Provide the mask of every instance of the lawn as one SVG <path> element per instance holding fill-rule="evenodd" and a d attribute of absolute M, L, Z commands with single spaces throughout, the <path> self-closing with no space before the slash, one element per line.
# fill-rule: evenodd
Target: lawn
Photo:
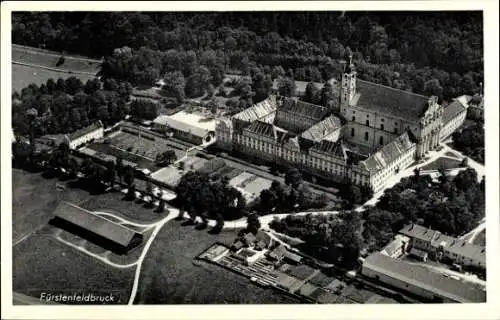
<path fill-rule="evenodd" d="M 71 294 L 75 293 L 101 295 L 113 294 L 121 304 L 127 303 L 131 290 L 135 268 L 119 269 L 109 266 L 56 240 L 52 234 L 53 230 L 51 226 L 46 226 L 18 245 L 13 248 L 13 291 L 21 293 L 38 298 L 42 292 L 49 294 L 57 294 L 62 293 Z"/>
<path fill-rule="evenodd" d="M 459 168 L 461 167 L 461 161 L 456 160 L 449 158 L 441 157 L 436 160 L 432 162 L 421 168 L 423 170 L 438 170 L 442 168 L 446 170 L 448 169 Z"/>
<path fill-rule="evenodd" d="M 68 187 L 63 191 L 56 191 L 57 178 L 47 179 L 40 174 L 13 169 L 13 242 L 21 241 L 13 247 L 13 275 L 14 291 L 37 297 L 41 291 L 54 293 L 64 291 L 64 292 L 83 291 L 87 293 L 109 292 L 110 291 L 122 297 L 121 303 L 126 303 L 130 293 L 135 268 L 122 270 L 108 266 L 66 245 L 55 238 L 54 233 L 56 229 L 48 224 L 59 201 L 64 200 L 71 202 L 90 210 L 105 211 L 141 223 L 155 222 L 164 217 L 165 213 L 160 215 L 153 210 L 135 202 L 121 200 L 124 194 L 118 193 L 110 193 L 91 195 L 86 191 L 81 189 Z M 132 252 L 130 259 L 111 255 L 112 260 L 121 263 L 129 262 L 136 259 L 142 250 L 143 245 Z M 87 242 L 85 247 L 96 253 L 102 252 L 101 248 Z M 63 238 L 75 240 L 74 236 L 65 234 Z"/>
<path fill-rule="evenodd" d="M 123 218 L 132 222 L 135 222 L 143 224 L 153 223 L 162 219 L 167 213 L 158 214 L 153 208 L 149 208 L 143 204 L 133 201 L 124 200 L 125 195 L 118 192 L 109 192 L 104 194 L 94 195 L 81 204 L 82 207 L 89 210 L 110 213 Z"/>
<path fill-rule="evenodd" d="M 84 83 L 91 79 L 96 77 L 92 75 L 80 74 L 65 72 L 54 71 L 41 68 L 23 65 L 16 64 L 12 64 L 12 93 L 19 92 L 24 88 L 28 86 L 33 83 L 39 86 L 43 83 L 46 83 L 47 80 L 51 78 L 55 80 L 55 81 L 60 78 L 65 79 L 74 76 L 80 79 Z"/>
<path fill-rule="evenodd" d="M 13 243 L 15 243 L 47 223 L 52 218 L 52 214 L 58 203 L 58 198 L 60 194 L 56 189 L 56 179 L 48 180 L 39 175 L 16 169 L 12 169 L 12 203 Z"/>
<path fill-rule="evenodd" d="M 475 238 L 473 242 L 474 244 L 482 246 L 486 246 L 486 229 L 483 229 Z"/>
<path fill-rule="evenodd" d="M 218 235 L 210 235 L 207 230 L 197 231 L 191 226 L 181 226 L 181 222 L 171 221 L 158 233 L 143 264 L 138 293 L 135 303 L 144 304 L 209 304 L 240 303 L 244 304 L 253 303 L 298 303 L 300 302 L 273 289 L 265 289 L 251 283 L 244 277 L 218 266 L 206 263 L 198 265 L 193 265 L 193 259 L 217 241 L 226 242 L 231 241 L 236 235 L 236 231 L 225 231 Z"/>

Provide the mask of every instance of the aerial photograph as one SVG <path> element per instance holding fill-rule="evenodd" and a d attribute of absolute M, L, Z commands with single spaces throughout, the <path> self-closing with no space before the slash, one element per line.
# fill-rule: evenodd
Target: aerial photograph
<path fill-rule="evenodd" d="M 12 304 L 17 305 L 373 304 L 486 303 L 485 133 L 483 11 L 124 11 L 12 11 L 11 32 L 11 129 L 6 128 L 12 146 L 12 214 Z"/>

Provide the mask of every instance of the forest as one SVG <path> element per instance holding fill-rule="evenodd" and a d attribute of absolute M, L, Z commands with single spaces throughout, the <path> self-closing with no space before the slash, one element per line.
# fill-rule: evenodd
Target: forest
<path fill-rule="evenodd" d="M 182 85 L 182 80 L 193 90 L 186 95 L 195 95 L 202 89 L 187 84 L 190 80 L 205 85 L 219 85 L 224 73 L 235 72 L 248 75 L 252 67 L 260 66 L 266 75 L 285 76 L 297 80 L 321 82 L 340 75 L 346 53 L 352 50 L 359 78 L 422 94 L 435 94 L 445 101 L 463 94 L 477 93 L 483 80 L 483 63 L 482 12 L 345 12 L 282 12 L 168 13 L 164 12 L 132 13 L 82 12 L 66 13 L 17 13 L 13 15 L 12 43 L 46 48 L 62 52 L 71 52 L 105 59 L 101 75 L 140 84 L 151 84 L 157 79 L 176 72 L 173 82 Z"/>
<path fill-rule="evenodd" d="M 16 135 L 28 135 L 32 138 L 47 134 L 71 133 L 100 119 L 106 125 L 113 124 L 123 119 L 131 110 L 128 102 L 132 89 L 130 83 L 107 78 L 103 83 L 97 79 L 89 80 L 85 83 L 75 77 L 71 77 L 65 80 L 61 79 L 50 79 L 45 83 L 39 86 L 32 84 L 23 89 L 21 93 L 16 92 L 13 97 L 12 127 Z"/>

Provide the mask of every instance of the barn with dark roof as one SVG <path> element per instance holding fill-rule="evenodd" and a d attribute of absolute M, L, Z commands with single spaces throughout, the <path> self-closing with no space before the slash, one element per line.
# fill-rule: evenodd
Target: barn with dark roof
<path fill-rule="evenodd" d="M 125 254 L 133 248 L 139 245 L 143 239 L 143 235 L 133 230 L 80 207 L 68 202 L 61 202 L 57 207 L 54 213 L 54 217 L 51 221 L 52 224 L 107 249 L 120 254 Z"/>

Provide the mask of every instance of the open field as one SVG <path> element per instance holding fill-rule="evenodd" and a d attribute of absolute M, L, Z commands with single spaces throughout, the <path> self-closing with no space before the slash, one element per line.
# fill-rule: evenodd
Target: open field
<path fill-rule="evenodd" d="M 46 67 L 59 69 L 67 71 L 90 73 L 94 75 L 97 74 L 100 69 L 101 61 L 84 57 L 80 57 L 71 55 L 65 55 L 64 63 L 57 65 L 60 57 L 61 57 L 61 53 L 29 47 L 17 45 L 12 45 L 12 62 L 20 62 L 28 64 L 38 65 Z"/>
<path fill-rule="evenodd" d="M 206 263 L 198 265 L 193 265 L 193 259 L 217 241 L 225 242 L 230 241 L 236 236 L 236 231 L 229 232 L 225 231 L 218 235 L 208 234 L 207 230 L 197 231 L 191 226 L 182 227 L 178 221 L 171 221 L 159 232 L 143 264 L 138 293 L 135 303 L 144 304 L 188 304 L 261 303 L 298 303 L 300 302 L 271 289 L 265 289 L 252 284 L 244 277 L 217 266 Z"/>
<path fill-rule="evenodd" d="M 56 190 L 56 180 L 48 180 L 44 178 L 39 174 L 35 174 L 20 170 L 13 169 L 12 174 L 12 203 L 13 243 L 15 243 L 47 223 L 52 218 L 52 214 L 58 203 L 58 197 L 59 193 Z"/>
<path fill-rule="evenodd" d="M 43 83 L 46 83 L 47 80 L 51 78 L 55 80 L 55 81 L 60 78 L 65 79 L 74 76 L 80 79 L 84 83 L 89 80 L 96 77 L 92 75 L 71 73 L 67 72 L 62 72 L 50 70 L 45 69 L 26 65 L 12 64 L 12 93 L 19 92 L 24 88 L 28 86 L 33 83 L 39 86 Z"/>
<path fill-rule="evenodd" d="M 38 298 L 42 292 L 49 294 L 58 294 L 63 293 L 71 295 L 75 293 L 101 295 L 113 294 L 119 303 L 126 303 L 130 294 L 135 268 L 122 269 L 114 268 L 96 260 L 57 240 L 54 236 L 52 227 L 46 226 L 31 236 L 26 240 L 13 248 L 13 290 L 17 292 Z"/>
<path fill-rule="evenodd" d="M 101 61 L 81 57 L 65 55 L 65 60 L 63 64 L 56 66 L 60 56 L 60 53 L 34 48 L 16 45 L 12 45 L 12 92 L 20 91 L 32 83 L 39 85 L 46 82 L 49 78 L 56 80 L 60 78 L 65 79 L 74 76 L 78 78 L 84 83 L 88 80 L 94 78 L 100 69 Z"/>
<path fill-rule="evenodd" d="M 461 161 L 456 160 L 449 158 L 443 157 L 441 157 L 436 160 L 432 162 L 421 168 L 423 170 L 438 170 L 442 168 L 446 170 L 448 169 L 459 168 L 461 167 Z"/>
<path fill-rule="evenodd" d="M 473 243 L 477 245 L 486 246 L 486 229 L 483 229 L 475 238 L 473 242 Z"/>

